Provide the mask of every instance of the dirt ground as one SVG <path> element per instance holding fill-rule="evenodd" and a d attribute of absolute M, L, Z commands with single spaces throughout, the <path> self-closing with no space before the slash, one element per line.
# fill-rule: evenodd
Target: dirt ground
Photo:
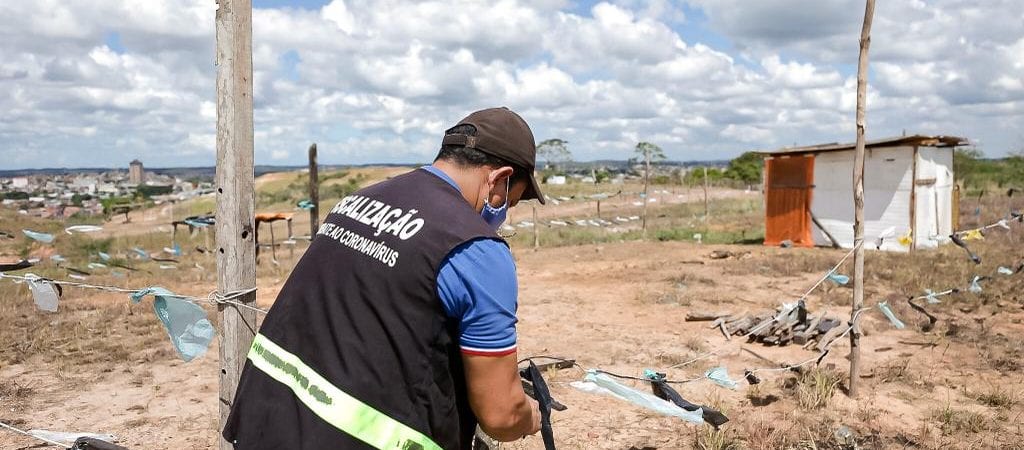
<path fill-rule="evenodd" d="M 575 368 L 547 372 L 553 396 L 569 408 L 553 414 L 553 428 L 559 449 L 794 448 L 845 448 L 836 434 L 848 428 L 859 448 L 1021 448 L 1024 437 L 1024 311 L 1024 273 L 986 281 L 984 293 L 949 296 L 932 310 L 940 322 L 929 332 L 921 331 L 922 318 L 905 306 L 894 308 L 908 326 L 896 331 L 875 307 L 863 317 L 861 396 L 855 400 L 846 396 L 849 342 L 840 340 L 813 376 L 835 377 L 820 402 L 805 401 L 821 384 L 792 372 L 763 372 L 758 386 L 743 382 L 744 370 L 801 362 L 817 355 L 796 345 L 769 347 L 735 338 L 728 340 L 707 322 L 686 322 L 688 311 L 765 312 L 798 298 L 845 254 L 845 250 L 768 248 L 757 245 L 702 245 L 691 242 L 632 241 L 535 249 L 514 245 L 520 281 L 519 356 L 551 355 L 575 359 L 583 366 L 638 377 L 646 367 L 665 372 L 674 380 L 697 378 L 709 367 L 724 366 L 740 386 L 733 391 L 704 380 L 675 386 L 686 399 L 720 409 L 731 420 L 718 431 L 652 413 L 613 398 L 582 393 L 569 385 L 584 374 Z M 19 427 L 115 434 L 129 448 L 207 449 L 216 446 L 218 417 L 216 343 L 204 357 L 187 364 L 177 359 L 147 304 L 127 307 L 126 296 L 69 288 L 58 314 L 48 315 L 35 311 L 25 286 L 0 283 L 0 338 L 0 419 Z M 962 286 L 972 273 L 986 273 L 1024 258 L 1024 225 L 974 245 L 986 264 L 976 267 L 955 247 L 911 255 L 868 252 L 866 304 L 871 307 L 891 293 L 920 294 L 924 287 Z M 851 289 L 827 283 L 808 297 L 808 308 L 845 319 L 850 316 Z M 280 266 L 260 266 L 259 305 L 269 307 L 293 263 L 281 249 Z M 162 282 L 185 294 L 204 295 L 216 285 L 210 270 L 181 270 Z M 0 431 L 0 449 L 33 449 L 37 441 Z M 537 436 L 501 446 L 510 449 L 542 449 Z M 132 275 L 119 283 L 146 284 L 154 282 L 145 275 Z M 742 256 L 719 260 L 708 257 L 715 250 L 726 250 Z M 682 367 L 669 368 L 717 349 L 719 354 Z M 648 391 L 641 383 L 625 381 L 629 385 Z M 852 275 L 850 262 L 839 272 Z M 195 260 L 210 269 L 213 260 Z"/>

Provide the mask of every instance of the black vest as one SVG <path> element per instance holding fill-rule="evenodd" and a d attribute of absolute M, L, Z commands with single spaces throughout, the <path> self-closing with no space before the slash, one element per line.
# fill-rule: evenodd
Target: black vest
<path fill-rule="evenodd" d="M 437 295 L 436 277 L 444 258 L 458 245 L 477 238 L 500 239 L 452 185 L 421 168 L 367 188 L 345 198 L 330 211 L 312 243 L 287 280 L 260 329 L 261 334 L 300 359 L 341 390 L 431 438 L 444 449 L 469 449 L 477 420 L 469 408 L 457 332 L 458 320 L 448 318 Z M 241 449 L 362 449 L 371 448 L 318 418 L 290 390 L 247 361 L 223 436 Z"/>

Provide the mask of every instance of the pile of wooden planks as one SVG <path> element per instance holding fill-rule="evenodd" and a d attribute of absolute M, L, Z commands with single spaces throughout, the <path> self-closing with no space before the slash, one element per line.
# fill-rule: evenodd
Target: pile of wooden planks
<path fill-rule="evenodd" d="M 689 312 L 686 317 L 686 321 L 712 321 L 711 328 L 717 328 L 729 339 L 733 336 L 747 336 L 750 341 L 759 342 L 769 346 L 784 346 L 792 343 L 807 348 L 816 347 L 820 351 L 824 351 L 833 340 L 847 331 L 849 325 L 838 318 L 827 316 L 827 312 L 815 315 L 810 313 L 802 303 L 790 308 L 783 307 L 773 311 L 768 311 L 758 314 L 749 314 L 746 310 L 735 314 L 728 312 Z"/>

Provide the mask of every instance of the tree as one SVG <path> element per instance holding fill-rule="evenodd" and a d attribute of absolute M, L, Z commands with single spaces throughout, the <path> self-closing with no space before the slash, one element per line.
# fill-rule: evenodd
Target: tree
<path fill-rule="evenodd" d="M 764 161 L 762 156 L 755 152 L 746 152 L 729 162 L 728 166 L 722 175 L 725 178 L 740 181 L 749 184 L 754 184 L 760 182 L 762 175 Z"/>
<path fill-rule="evenodd" d="M 652 160 L 660 161 L 666 158 L 664 153 L 660 147 L 654 144 L 647 142 L 639 142 L 635 149 L 636 157 L 643 160 L 645 168 L 644 173 L 643 210 L 642 208 L 642 236 L 646 240 L 647 218 L 647 205 L 649 202 L 648 192 L 650 169 L 650 165 Z"/>
<path fill-rule="evenodd" d="M 553 167 L 560 163 L 567 163 L 572 161 L 572 155 L 567 146 L 568 142 L 562 139 L 556 138 L 552 138 L 543 141 L 537 145 L 537 157 L 545 162 L 544 168 L 547 169 L 549 165 Z"/>
<path fill-rule="evenodd" d="M 655 144 L 647 142 L 639 142 L 635 149 L 635 160 L 647 163 L 647 161 L 654 162 L 665 160 L 666 156 L 661 148 Z"/>

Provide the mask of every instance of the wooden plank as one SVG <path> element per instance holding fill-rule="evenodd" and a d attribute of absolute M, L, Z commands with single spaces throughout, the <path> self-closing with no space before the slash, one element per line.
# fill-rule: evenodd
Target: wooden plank
<path fill-rule="evenodd" d="M 319 228 L 319 192 L 318 173 L 317 150 L 317 143 L 312 143 L 308 150 L 309 186 L 309 195 L 312 206 L 310 213 L 311 226 L 310 237 L 311 242 L 316 235 Z"/>
<path fill-rule="evenodd" d="M 874 14 L 875 0 L 866 0 L 864 19 L 859 44 L 856 108 L 856 135 L 855 156 L 853 176 L 855 216 L 854 231 L 854 291 L 851 312 L 851 321 L 863 306 L 864 288 L 864 172 L 865 146 L 865 129 L 868 53 L 870 42 L 870 32 Z M 848 395 L 854 399 L 858 393 L 857 381 L 860 375 L 860 330 L 855 322 L 854 329 L 850 334 L 851 351 L 850 356 L 850 370 L 848 388 Z"/>
<path fill-rule="evenodd" d="M 810 216 L 813 224 L 817 226 L 831 243 L 832 248 L 840 249 L 840 245 L 838 241 L 820 222 L 812 212 L 810 212 Z"/>
<path fill-rule="evenodd" d="M 725 317 L 729 315 L 729 312 L 718 312 L 696 311 L 691 311 L 686 314 L 685 321 L 713 321 L 721 317 Z"/>
<path fill-rule="evenodd" d="M 216 15 L 216 31 L 217 159 L 215 181 L 217 187 L 216 244 L 218 291 L 222 294 L 256 287 L 254 219 L 255 205 L 253 159 L 252 39 L 252 13 L 251 0 L 219 0 Z M 220 431 L 224 427 L 233 402 L 238 380 L 257 326 L 255 312 L 232 305 L 219 304 L 218 309 L 219 322 L 218 331 L 221 369 L 219 387 Z M 252 293 L 234 300 L 255 306 L 256 295 Z M 233 444 L 218 438 L 220 450 L 233 450 Z"/>

